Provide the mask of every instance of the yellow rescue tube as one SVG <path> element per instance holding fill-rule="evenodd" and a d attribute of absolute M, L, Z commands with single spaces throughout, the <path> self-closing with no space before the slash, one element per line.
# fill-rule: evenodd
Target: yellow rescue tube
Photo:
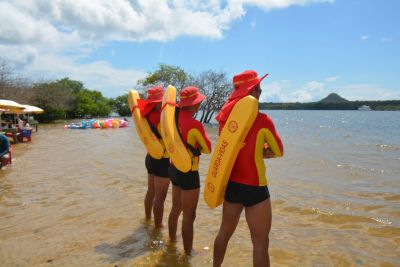
<path fill-rule="evenodd" d="M 224 197 L 225 191 L 233 165 L 240 150 L 244 145 L 244 140 L 256 118 L 258 113 L 258 103 L 257 99 L 251 96 L 246 96 L 237 102 L 231 112 L 221 132 L 212 156 L 209 167 L 204 189 L 204 198 L 207 204 L 210 208 L 214 208 L 222 204 Z"/>
<path fill-rule="evenodd" d="M 142 142 L 145 146 L 150 156 L 156 159 L 161 159 L 164 153 L 164 148 L 159 139 L 155 135 L 152 131 L 145 117 L 142 116 L 138 107 L 138 99 L 140 99 L 139 93 L 135 90 L 131 90 L 128 96 L 128 100 L 133 120 L 134 121 L 136 130 Z"/>
<path fill-rule="evenodd" d="M 163 100 L 162 104 L 161 119 L 161 135 L 165 146 L 170 156 L 170 158 L 175 167 L 182 172 L 186 172 L 190 171 L 192 166 L 191 157 L 180 137 L 178 130 L 176 126 L 175 118 L 176 96 L 176 91 L 175 86 L 169 85 L 165 91 Z"/>

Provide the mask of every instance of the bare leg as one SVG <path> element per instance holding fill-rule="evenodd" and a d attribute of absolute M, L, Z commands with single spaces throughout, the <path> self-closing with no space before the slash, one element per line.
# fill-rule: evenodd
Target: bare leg
<path fill-rule="evenodd" d="M 261 267 L 270 266 L 269 255 L 268 251 L 269 243 L 269 234 L 271 227 L 272 219 L 272 215 L 270 199 L 267 199 L 253 206 L 245 208 L 246 220 L 248 224 L 250 231 L 252 241 L 253 245 L 253 266 L 257 267 L 259 266 Z"/>
<path fill-rule="evenodd" d="M 170 212 L 168 221 L 169 233 L 170 240 L 174 242 L 176 241 L 176 236 L 178 220 L 182 210 L 181 205 L 181 188 L 173 185 L 172 188 L 172 207 Z"/>
<path fill-rule="evenodd" d="M 151 219 L 151 212 L 152 210 L 155 193 L 154 182 L 154 177 L 152 174 L 148 174 L 148 186 L 146 194 L 144 201 L 145 211 L 145 215 L 147 220 Z"/>
<path fill-rule="evenodd" d="M 227 246 L 230 239 L 236 228 L 240 218 L 240 215 L 243 209 L 243 205 L 241 204 L 232 203 L 225 201 L 223 204 L 223 212 L 221 225 L 218 233 L 214 243 L 213 266 L 217 267 L 221 266 L 224 258 Z"/>
<path fill-rule="evenodd" d="M 182 228 L 182 235 L 183 239 L 184 247 L 186 254 L 190 254 L 192 250 L 193 242 L 193 231 L 194 221 L 196 216 L 196 212 L 199 196 L 200 188 L 190 190 L 181 190 L 181 204 L 183 213 Z"/>
<path fill-rule="evenodd" d="M 153 210 L 154 217 L 155 223 L 155 227 L 162 227 L 163 214 L 164 208 L 164 204 L 168 190 L 169 185 L 170 181 L 169 178 L 165 178 L 156 176 L 154 176 L 154 182 L 155 194 Z"/>

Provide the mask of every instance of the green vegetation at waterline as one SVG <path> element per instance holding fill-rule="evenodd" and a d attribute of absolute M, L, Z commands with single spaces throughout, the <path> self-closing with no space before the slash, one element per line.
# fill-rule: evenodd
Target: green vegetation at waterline
<path fill-rule="evenodd" d="M 28 103 L 39 107 L 45 110 L 45 113 L 36 116 L 40 122 L 49 122 L 60 119 L 65 119 L 99 117 L 109 116 L 110 112 L 115 112 L 122 116 L 130 116 L 129 106 L 127 100 L 128 93 L 114 98 L 107 98 L 103 96 L 101 92 L 85 88 L 82 82 L 65 78 L 59 80 L 35 83 L 14 76 L 9 66 L 0 60 L 0 99 L 6 99 L 13 100 L 20 103 Z M 220 110 L 230 92 L 231 88 L 230 82 L 228 81 L 226 73 L 208 70 L 196 75 L 187 72 L 179 67 L 163 64 L 159 64 L 157 69 L 153 72 L 150 72 L 143 80 L 139 80 L 136 88 L 140 93 L 141 97 L 144 98 L 146 89 L 153 86 L 160 85 L 166 88 L 169 84 L 173 85 L 177 88 L 178 92 L 185 87 L 191 85 L 199 87 L 200 91 L 208 97 L 203 102 L 201 108 L 204 111 L 199 119 L 206 123 L 210 121 L 214 114 Z"/>
<path fill-rule="evenodd" d="M 130 116 L 130 112 L 126 94 L 113 98 L 105 98 L 100 91 L 87 89 L 82 82 L 65 78 L 53 81 L 33 83 L 25 79 L 15 76 L 9 66 L 0 60 L 0 99 L 13 100 L 20 103 L 37 106 L 45 110 L 45 114 L 39 114 L 35 116 L 40 122 L 49 122 L 60 119 L 103 117 L 108 116 L 112 111 L 124 116 Z M 152 71 L 143 79 L 138 81 L 136 89 L 140 92 L 141 98 L 145 97 L 146 89 L 153 86 L 160 85 L 165 88 L 170 84 L 175 86 L 178 92 L 185 87 L 191 85 L 199 87 L 201 93 L 207 96 L 200 107 L 203 111 L 198 119 L 207 124 L 211 119 L 222 107 L 232 90 L 232 86 L 225 72 L 219 72 L 211 70 L 204 71 L 199 74 L 191 74 L 179 67 L 163 64 L 159 64 L 156 70 Z M 367 105 L 373 110 L 400 110 L 400 100 L 380 101 L 349 101 L 336 94 L 331 94 L 318 102 L 302 103 L 259 103 L 260 109 L 314 110 L 356 110 L 363 105 Z"/>
<path fill-rule="evenodd" d="M 39 120 L 47 122 L 63 118 L 81 118 L 85 116 L 92 117 L 102 117 L 107 116 L 111 111 L 110 100 L 102 96 L 100 92 L 93 90 L 86 89 L 81 82 L 72 80 L 68 78 L 63 78 L 63 79 L 52 82 L 34 84 L 32 89 L 34 92 L 32 102 L 45 110 L 46 112 L 37 117 Z"/>
<path fill-rule="evenodd" d="M 101 92 L 85 88 L 82 82 L 65 78 L 53 81 L 33 83 L 15 76 L 9 66 L 5 63 L 0 63 L 0 99 L 4 99 L 13 100 L 17 102 L 37 106 L 46 111 L 42 114 L 35 115 L 36 119 L 42 122 L 49 122 L 60 119 L 86 118 L 91 117 L 106 117 L 113 111 L 125 116 L 130 114 L 127 102 L 127 96 L 122 96 L 115 99 L 104 97 Z M 122 97 L 126 103 L 121 104 Z"/>
<path fill-rule="evenodd" d="M 368 106 L 373 110 L 381 110 L 379 111 L 388 110 L 396 111 L 394 110 L 400 110 L 400 100 L 373 101 L 350 101 L 345 99 L 334 93 L 332 93 L 325 98 L 317 102 L 301 103 L 297 102 L 291 103 L 260 103 L 260 109 L 279 110 L 356 110 L 360 107 L 364 105 Z"/>

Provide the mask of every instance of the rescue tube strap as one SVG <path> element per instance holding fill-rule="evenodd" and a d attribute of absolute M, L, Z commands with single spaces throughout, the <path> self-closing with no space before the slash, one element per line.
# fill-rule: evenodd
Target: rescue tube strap
<path fill-rule="evenodd" d="M 162 138 L 159 132 L 155 126 L 151 123 L 147 116 L 146 115 L 146 119 L 149 125 L 151 130 L 158 139 L 162 139 Z"/>
<path fill-rule="evenodd" d="M 175 102 L 169 101 L 167 100 L 161 108 L 161 112 L 167 105 L 170 105 L 176 107 L 177 107 L 177 104 Z"/>
<path fill-rule="evenodd" d="M 138 105 L 133 105 L 131 109 L 131 114 L 133 114 L 133 113 L 136 108 L 138 108 Z"/>
<path fill-rule="evenodd" d="M 201 154 L 201 152 L 199 148 L 195 148 L 191 145 L 184 141 L 181 131 L 179 127 L 178 120 L 179 122 L 179 115 L 180 109 L 178 106 L 175 111 L 175 121 L 176 127 L 178 131 L 178 133 L 182 141 L 187 148 L 191 151 L 194 156 L 200 156 Z"/>

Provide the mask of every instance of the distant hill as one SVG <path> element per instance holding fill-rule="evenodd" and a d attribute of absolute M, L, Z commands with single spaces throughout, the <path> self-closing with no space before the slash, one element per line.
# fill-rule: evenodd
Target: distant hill
<path fill-rule="evenodd" d="M 322 99 L 319 101 L 317 102 L 324 103 L 342 103 L 349 102 L 348 100 L 343 98 L 337 94 L 335 93 L 331 93 L 326 97 Z"/>
<path fill-rule="evenodd" d="M 259 109 L 282 110 L 357 110 L 360 106 L 364 105 L 368 105 L 372 110 L 400 110 L 400 100 L 369 101 L 350 101 L 343 98 L 335 93 L 331 93 L 326 97 L 317 102 L 301 103 L 297 102 L 293 103 L 259 103 Z"/>

